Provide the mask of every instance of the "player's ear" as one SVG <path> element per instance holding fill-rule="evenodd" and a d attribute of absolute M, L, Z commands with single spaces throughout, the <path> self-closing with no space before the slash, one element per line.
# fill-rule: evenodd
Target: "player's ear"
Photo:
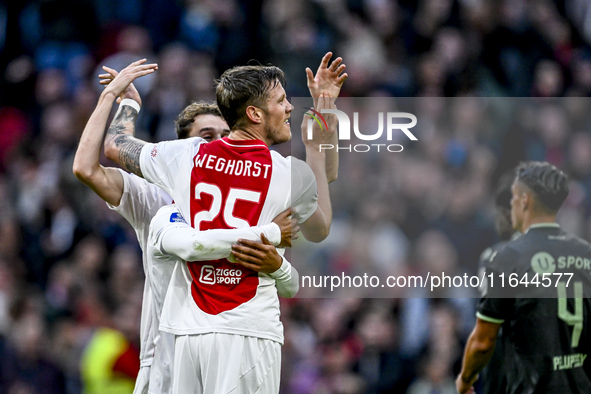
<path fill-rule="evenodd" d="M 521 196 L 523 210 L 531 209 L 533 206 L 533 195 L 528 191 L 524 191 Z"/>
<path fill-rule="evenodd" d="M 263 113 L 261 109 L 254 106 L 248 106 L 246 109 L 246 113 L 249 119 L 254 123 L 258 124 L 262 123 Z"/>

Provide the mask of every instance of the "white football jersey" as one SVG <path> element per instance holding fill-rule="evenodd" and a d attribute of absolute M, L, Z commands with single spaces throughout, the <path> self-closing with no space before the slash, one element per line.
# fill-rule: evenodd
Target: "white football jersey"
<path fill-rule="evenodd" d="M 164 206 L 158 210 L 151 221 L 147 247 L 148 259 L 150 263 L 148 267 L 153 290 L 152 290 L 156 311 L 161 312 L 170 279 L 173 271 L 174 265 L 178 262 L 186 265 L 183 259 L 194 261 L 208 261 L 228 257 L 233 244 L 241 238 L 260 242 L 260 234 L 263 233 L 275 246 L 281 242 L 281 231 L 278 225 L 274 223 L 256 227 L 250 227 L 242 229 L 221 229 L 198 231 L 188 225 L 174 204 Z"/>
<path fill-rule="evenodd" d="M 153 217 L 162 206 L 171 204 L 172 200 L 170 196 L 158 187 L 135 175 L 119 170 L 123 177 L 124 188 L 120 203 L 117 207 L 107 204 L 109 208 L 119 213 L 131 224 L 135 231 L 140 246 L 142 250 L 142 257 L 144 272 L 146 277 L 144 287 L 141 317 L 140 336 L 141 340 L 140 349 L 140 358 L 141 366 L 151 366 L 154 355 L 154 344 L 159 334 L 159 321 L 160 311 L 154 301 L 153 288 L 150 279 L 150 264 L 147 249 L 150 222 Z M 168 276 L 172 274 L 172 269 Z"/>
<path fill-rule="evenodd" d="M 168 205 L 161 208 L 151 221 L 147 250 L 150 263 L 150 278 L 152 283 L 154 302 L 157 306 L 156 310 L 162 311 L 162 307 L 168 285 L 164 286 L 157 284 L 169 284 L 170 276 L 175 265 L 186 265 L 185 261 L 216 259 L 229 256 L 232 246 L 241 238 L 260 242 L 260 234 L 264 233 L 268 240 L 276 246 L 281 242 L 281 230 L 277 224 L 272 223 L 258 227 L 250 227 L 242 229 L 221 229 L 201 231 L 197 231 L 186 223 L 174 205 Z M 149 393 L 169 393 L 172 386 L 174 358 L 174 335 L 166 332 L 161 332 L 155 344 L 156 348 L 154 360 L 150 373 L 149 386 Z M 298 291 L 298 272 L 284 259 L 280 268 L 270 275 L 276 280 L 277 289 L 282 296 L 292 297 Z"/>
<path fill-rule="evenodd" d="M 258 140 L 238 141 L 226 138 L 206 144 L 199 137 L 186 140 L 147 144 L 142 150 L 140 158 L 141 169 L 145 179 L 156 184 L 171 194 L 182 216 L 197 230 L 241 228 L 267 224 L 280 213 L 291 206 L 297 219 L 303 222 L 313 214 L 317 207 L 317 189 L 313 173 L 307 164 L 295 158 L 285 158 Z M 274 278 L 237 266 L 224 258 L 211 261 L 194 261 L 176 265 L 166 297 L 161 317 L 160 330 L 179 335 L 217 332 L 251 336 L 283 342 L 283 329 L 279 319 L 279 304 Z"/>

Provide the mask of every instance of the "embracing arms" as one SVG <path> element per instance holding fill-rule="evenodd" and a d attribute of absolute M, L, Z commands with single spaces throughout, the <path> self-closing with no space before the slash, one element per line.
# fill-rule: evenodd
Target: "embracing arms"
<path fill-rule="evenodd" d="M 196 230 L 187 224 L 180 215 L 173 204 L 160 209 L 153 219 L 150 225 L 150 244 L 161 253 L 175 256 L 185 261 L 206 261 L 224 258 L 260 273 L 267 274 L 276 281 L 276 287 L 280 296 L 285 297 L 292 297 L 297 293 L 299 286 L 299 276 L 297 270 L 284 258 L 277 251 L 275 246 L 291 246 L 292 234 L 297 234 L 297 228 L 292 233 L 290 214 L 290 209 L 281 213 L 269 224 L 261 226 L 238 229 L 216 229 L 201 231 Z"/>

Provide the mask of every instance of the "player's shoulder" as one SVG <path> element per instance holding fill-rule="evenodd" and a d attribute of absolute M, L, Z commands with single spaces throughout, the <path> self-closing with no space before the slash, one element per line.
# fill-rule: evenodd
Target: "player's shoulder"
<path fill-rule="evenodd" d="M 575 256 L 575 258 L 579 257 L 585 260 L 587 259 L 591 259 L 591 244 L 587 241 L 576 235 L 568 232 L 560 232 L 563 234 L 565 245 L 559 248 L 556 248 L 555 255 L 560 256 L 557 258 L 566 258 L 563 256 Z M 589 270 L 583 270 L 588 276 Z"/>
<path fill-rule="evenodd" d="M 173 142 L 178 143 L 182 145 L 199 145 L 203 143 L 207 143 L 207 141 L 200 137 L 190 137 L 182 139 L 167 141 L 169 142 Z"/>
<path fill-rule="evenodd" d="M 550 253 L 554 252 L 558 253 L 566 248 L 583 253 L 587 252 L 591 253 L 591 244 L 587 241 L 572 233 L 563 230 L 562 228 L 556 227 L 557 228 L 537 229 L 533 231 L 528 231 L 524 236 L 520 237 L 519 242 L 515 243 L 516 248 L 526 251 L 531 249 L 535 250 L 540 248 L 545 249 Z"/>
<path fill-rule="evenodd" d="M 170 223 L 186 223 L 185 219 L 180 213 L 175 205 L 165 205 L 159 209 L 152 219 L 151 223 L 151 227 L 162 227 Z"/>
<path fill-rule="evenodd" d="M 488 267 L 496 269 L 500 271 L 509 270 L 513 269 L 521 254 L 519 246 L 515 244 L 520 240 L 518 239 L 511 241 L 507 241 L 496 244 L 494 250 L 492 250 L 488 260 Z"/>
<path fill-rule="evenodd" d="M 284 158 L 289 166 L 291 170 L 292 176 L 299 176 L 303 178 L 314 177 L 313 172 L 311 168 L 306 161 L 297 158 L 293 156 L 289 156 Z"/>
<path fill-rule="evenodd" d="M 280 153 L 274 150 L 270 150 L 270 153 L 273 160 L 278 162 L 285 163 L 288 165 L 291 165 L 295 163 L 295 165 L 303 165 L 301 164 L 307 165 L 304 161 L 297 158 L 293 156 L 284 156 Z"/>
<path fill-rule="evenodd" d="M 200 150 L 200 146 L 206 141 L 199 137 L 193 137 L 191 138 L 176 140 L 163 141 L 152 144 L 146 144 L 142 150 L 142 170 L 146 176 L 145 169 L 147 163 L 154 162 L 169 163 L 183 157 L 191 157 Z"/>
<path fill-rule="evenodd" d="M 160 150 L 164 148 L 168 151 L 180 151 L 189 149 L 193 149 L 200 146 L 202 144 L 207 143 L 207 141 L 200 137 L 192 137 L 183 139 L 176 140 L 162 141 L 153 145 L 151 154 L 154 155 L 158 154 L 158 150 Z"/>
<path fill-rule="evenodd" d="M 292 156 L 284 156 L 278 152 L 274 150 L 270 150 L 270 154 L 274 165 L 279 164 L 287 166 L 291 165 Z"/>
<path fill-rule="evenodd" d="M 519 237 L 507 243 L 511 249 L 518 253 L 525 252 L 530 249 L 539 245 L 541 241 L 540 234 L 531 231 L 527 231 Z"/>
<path fill-rule="evenodd" d="M 293 156 L 288 156 L 286 157 L 275 151 L 271 150 L 271 155 L 273 163 L 274 168 L 283 168 L 287 170 L 291 173 L 292 181 L 299 179 L 303 179 L 302 180 L 314 178 L 313 172 L 309 165 L 303 160 L 297 158 Z"/>
<path fill-rule="evenodd" d="M 561 230 L 560 234 L 563 236 L 565 241 L 575 246 L 591 251 L 591 245 L 589 242 L 582 238 L 572 233 Z"/>
<path fill-rule="evenodd" d="M 496 256 L 496 255 L 509 241 L 500 241 L 492 246 L 488 247 L 481 253 L 479 260 L 479 265 L 482 266 L 487 267 Z"/>
<path fill-rule="evenodd" d="M 178 140 L 181 141 L 186 141 L 185 143 L 193 147 L 198 147 L 200 146 L 208 143 L 208 141 L 200 137 L 191 137 L 183 140 Z M 211 141 L 214 142 L 216 141 Z"/>

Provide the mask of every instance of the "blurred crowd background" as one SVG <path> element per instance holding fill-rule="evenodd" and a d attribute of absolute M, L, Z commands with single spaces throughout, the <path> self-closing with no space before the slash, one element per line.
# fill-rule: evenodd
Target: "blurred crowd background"
<path fill-rule="evenodd" d="M 0 0 L 0 394 L 92 393 L 97 381 L 113 381 L 111 388 L 100 393 L 130 393 L 136 366 L 143 279 L 140 251 L 130 225 L 73 176 L 71 166 L 79 137 L 100 93 L 97 77 L 102 64 L 119 70 L 142 56 L 159 63 L 159 71 L 136 82 L 144 103 L 138 124 L 138 136 L 152 141 L 175 138 L 173 120 L 191 100 L 213 100 L 213 80 L 227 68 L 254 60 L 281 66 L 288 76 L 288 97 L 307 97 L 304 67 L 315 69 L 325 51 L 344 57 L 349 76 L 342 97 L 392 97 L 416 97 L 421 125 L 418 144 L 405 144 L 404 153 L 341 155 L 340 178 L 331 186 L 335 220 L 329 241 L 313 253 L 315 265 L 322 274 L 345 272 L 406 273 L 434 269 L 474 273 L 480 253 L 498 240 L 494 230 L 493 190 L 498 177 L 524 159 L 548 160 L 572 176 L 571 192 L 559 220 L 568 229 L 587 239 L 591 236 L 591 121 L 588 96 L 591 92 L 591 4 L 584 0 L 315 0 L 125 0 Z M 473 323 L 474 300 L 459 294 L 441 294 L 441 298 L 356 298 L 281 300 L 286 337 L 283 354 L 282 394 L 408 393 L 412 394 L 453 393 L 463 345 Z M 481 97 L 490 97 L 532 97 L 493 104 Z M 428 98 L 459 97 L 449 101 Z"/>

